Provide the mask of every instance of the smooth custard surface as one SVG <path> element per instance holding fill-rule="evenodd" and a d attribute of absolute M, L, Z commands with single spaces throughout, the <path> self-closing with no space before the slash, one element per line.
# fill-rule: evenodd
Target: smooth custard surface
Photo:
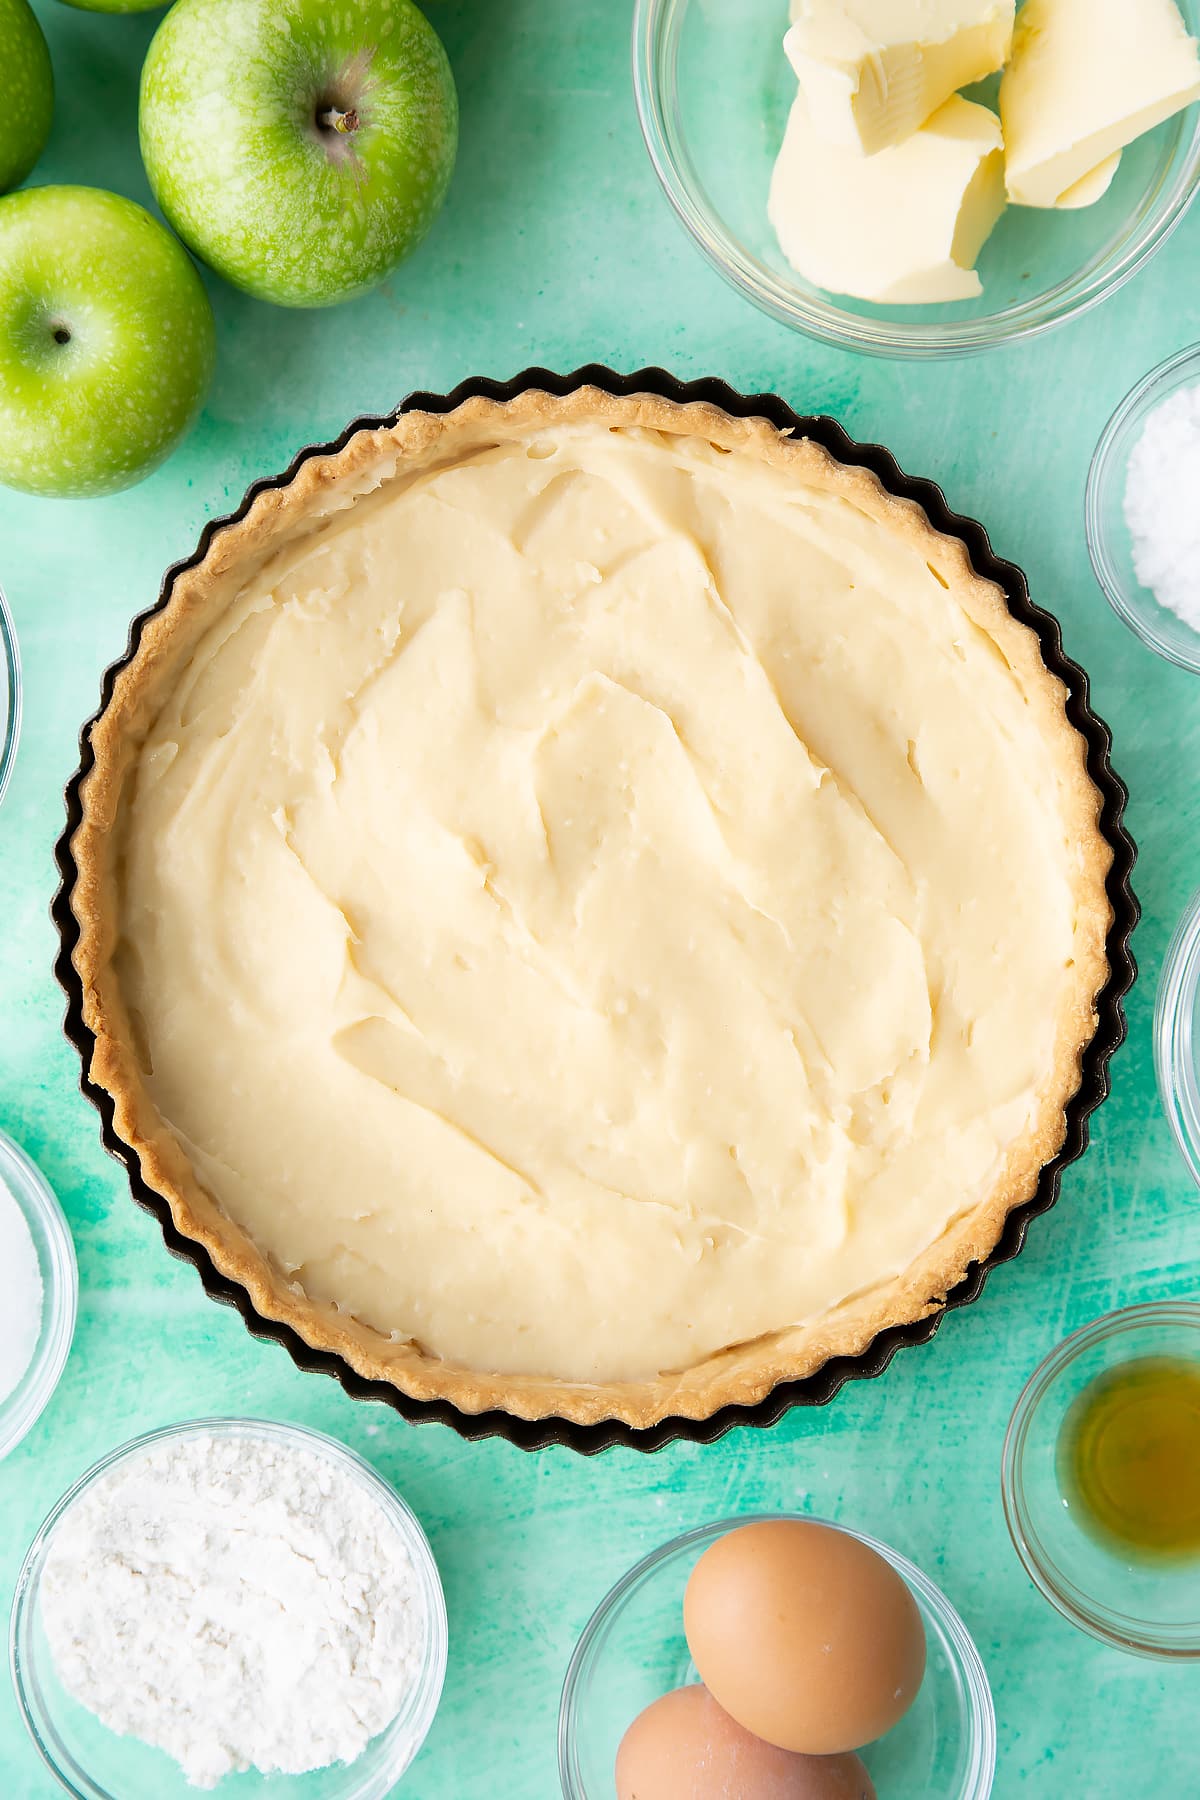
<path fill-rule="evenodd" d="M 1076 930 L 1061 781 L 1019 675 L 972 608 L 970 582 L 929 560 L 932 536 L 895 529 L 842 493 L 690 437 L 566 423 L 392 478 L 268 562 L 207 631 L 148 734 L 126 810 L 117 970 L 141 1046 L 149 1095 L 220 1208 L 310 1297 L 469 1369 L 597 1382 L 647 1377 L 809 1319 L 900 1274 L 995 1185 L 1049 1078 Z"/>

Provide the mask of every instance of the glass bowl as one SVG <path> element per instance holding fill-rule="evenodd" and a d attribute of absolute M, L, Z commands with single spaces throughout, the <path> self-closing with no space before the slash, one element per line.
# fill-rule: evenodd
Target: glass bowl
<path fill-rule="evenodd" d="M 22 704 L 22 688 L 19 656 L 15 627 L 2 589 L 0 589 L 0 801 L 2 801 L 10 778 L 19 740 Z"/>
<path fill-rule="evenodd" d="M 1102 434 L 1090 466 L 1085 497 L 1085 526 L 1090 557 L 1096 578 L 1117 615 L 1155 652 L 1179 666 L 1200 673 L 1200 633 L 1159 603 L 1153 594 L 1139 583 L 1134 567 L 1131 538 L 1124 515 L 1124 492 L 1129 457 L 1149 414 L 1178 390 L 1200 384 L 1200 344 L 1177 353 L 1145 376 L 1119 405 Z"/>
<path fill-rule="evenodd" d="M 737 1527 L 765 1519 L 792 1518 L 849 1529 L 805 1514 L 783 1513 L 738 1516 L 690 1530 L 651 1553 L 630 1570 L 599 1605 L 584 1631 L 567 1670 L 560 1706 L 558 1741 L 560 1781 L 565 1800 L 611 1800 L 617 1750 L 626 1728 L 643 1709 L 662 1694 L 697 1678 L 683 1632 L 683 1594 L 692 1568 L 710 1543 Z M 848 1533 L 883 1556 L 904 1579 L 919 1607 L 927 1636 L 928 1664 L 921 1690 L 909 1713 L 886 1737 L 860 1753 L 879 1789 L 890 1800 L 986 1800 L 992 1789 L 996 1751 L 995 1717 L 985 1669 L 962 1620 L 941 1591 L 919 1569 L 893 1549 L 859 1532 Z"/>
<path fill-rule="evenodd" d="M 40 1616 L 39 1591 L 53 1531 L 68 1509 L 116 1466 L 136 1459 L 158 1444 L 198 1435 L 264 1438 L 317 1455 L 348 1473 L 383 1510 L 406 1543 L 422 1592 L 428 1628 L 425 1661 L 399 1715 L 352 1764 L 338 1764 L 301 1776 L 262 1776 L 253 1771 L 226 1777 L 213 1792 L 243 1800 L 385 1800 L 415 1757 L 430 1728 L 439 1703 L 447 1661 L 447 1620 L 441 1580 L 427 1538 L 408 1505 L 364 1460 L 338 1441 L 308 1428 L 248 1418 L 196 1420 L 154 1431 L 124 1445 L 95 1465 L 58 1502 L 35 1537 L 18 1576 L 11 1619 L 10 1664 L 19 1710 L 42 1760 L 74 1800 L 184 1800 L 197 1792 L 168 1755 L 133 1738 L 117 1736 L 67 1693 L 58 1678 Z"/>
<path fill-rule="evenodd" d="M 1167 949 L 1156 994 L 1154 1020 L 1155 1065 L 1161 1101 L 1180 1150 L 1194 1180 L 1200 1186 L 1200 1081 L 1197 1066 L 1197 1052 L 1200 1042 L 1197 1026 L 1200 1009 L 1200 891 L 1191 899 Z"/>
<path fill-rule="evenodd" d="M 0 1402 L 0 1461 L 25 1437 L 49 1402 L 67 1361 L 75 1326 L 78 1296 L 78 1272 L 71 1233 L 58 1202 L 40 1170 L 7 1135 L 0 1130 L 0 1184 L 9 1190 L 25 1218 L 34 1244 L 43 1286 L 42 1324 L 29 1366 L 13 1391 Z"/>
<path fill-rule="evenodd" d="M 1127 148 L 1112 187 L 1098 203 L 1075 211 L 1011 208 L 999 221 L 978 262 L 984 293 L 975 300 L 934 307 L 883 307 L 830 295 L 802 280 L 784 260 L 766 216 L 770 177 L 797 84 L 781 46 L 788 19 L 786 0 L 636 0 L 633 31 L 634 84 L 643 135 L 666 196 L 700 249 L 724 278 L 774 318 L 836 347 L 887 356 L 923 358 L 969 353 L 1040 334 L 1095 306 L 1121 287 L 1159 248 L 1179 221 L 1200 184 L 1200 108 L 1192 107 Z M 1181 9 L 1194 36 L 1200 24 L 1200 0 L 1182 0 Z"/>
<path fill-rule="evenodd" d="M 1092 1536 L 1063 1487 L 1058 1468 L 1058 1438 L 1071 1406 L 1082 1390 L 1104 1372 L 1147 1356 L 1200 1361 L 1200 1306 L 1175 1301 L 1138 1306 L 1105 1315 L 1067 1338 L 1038 1367 L 1020 1395 L 1008 1428 L 1002 1458 L 1002 1498 L 1011 1538 L 1026 1571 L 1047 1600 L 1075 1625 L 1113 1647 L 1145 1656 L 1180 1660 L 1200 1658 L 1200 1561 L 1146 1561 Z"/>

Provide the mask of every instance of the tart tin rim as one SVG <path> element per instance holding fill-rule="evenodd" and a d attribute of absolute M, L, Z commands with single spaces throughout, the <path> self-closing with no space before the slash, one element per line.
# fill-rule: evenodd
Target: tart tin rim
<path fill-rule="evenodd" d="M 1088 676 L 1063 650 L 1059 621 L 1030 600 L 1025 577 L 1016 566 L 995 556 L 982 523 L 951 511 L 940 485 L 904 474 L 886 447 L 855 442 L 830 416 L 800 416 L 774 393 L 741 394 L 716 377 L 682 382 L 656 366 L 623 375 L 594 362 L 565 375 L 534 366 L 506 381 L 469 377 L 446 395 L 414 390 L 391 414 L 359 416 L 332 442 L 307 446 L 282 473 L 252 483 L 236 511 L 207 521 L 194 553 L 166 570 L 157 600 L 133 619 L 126 650 L 103 677 L 100 706 L 80 731 L 80 764 L 65 788 L 66 824 L 54 850 L 61 883 L 50 908 L 60 945 L 53 970 L 67 1000 L 63 1032 L 81 1059 L 80 1090 L 99 1112 L 103 1145 L 127 1170 L 133 1199 L 158 1221 L 168 1250 L 195 1267 L 208 1296 L 236 1308 L 252 1335 L 281 1344 L 299 1368 L 333 1375 L 351 1397 L 383 1402 L 412 1422 L 446 1423 L 469 1442 L 495 1436 L 530 1451 L 556 1444 L 590 1456 L 617 1444 L 650 1452 L 676 1440 L 710 1444 L 738 1426 L 773 1426 L 792 1406 L 828 1404 L 848 1380 L 878 1377 L 901 1347 L 929 1341 L 947 1312 L 977 1299 L 991 1270 L 1019 1254 L 1030 1223 L 1057 1202 L 1063 1170 L 1088 1146 L 1090 1116 L 1109 1093 L 1109 1062 L 1127 1033 L 1122 1002 L 1137 974 L 1128 941 L 1141 912 L 1129 882 L 1137 850 L 1123 822 L 1128 790 L 1110 765 L 1111 732 L 1090 707 Z M 1082 1057 L 1080 1085 L 1065 1109 L 1066 1131 L 1060 1151 L 1043 1167 L 1035 1194 L 1010 1212 L 998 1243 L 924 1320 L 883 1329 L 862 1353 L 834 1357 L 811 1376 L 779 1384 L 755 1405 L 728 1405 L 699 1421 L 671 1415 L 649 1429 L 614 1420 L 584 1424 L 554 1416 L 528 1422 L 498 1409 L 468 1415 L 446 1400 L 415 1400 L 386 1382 L 361 1377 L 338 1353 L 310 1348 L 290 1327 L 259 1314 L 243 1286 L 217 1272 L 206 1249 L 177 1231 L 167 1202 L 143 1181 L 137 1155 L 113 1130 L 113 1098 L 88 1079 L 95 1038 L 83 1022 L 83 988 L 71 958 L 80 933 L 71 902 L 78 874 L 70 843 L 82 817 L 80 785 L 92 766 L 91 729 L 111 701 L 116 678 L 135 654 L 146 623 L 169 603 L 176 577 L 203 560 L 217 531 L 243 518 L 260 492 L 289 485 L 306 460 L 339 452 L 359 431 L 385 429 L 410 410 L 444 415 L 474 396 L 505 402 L 530 389 L 562 396 L 587 385 L 621 398 L 646 392 L 676 403 L 707 402 L 738 418 L 761 417 L 780 429 L 813 439 L 844 464 L 871 470 L 889 493 L 918 503 L 935 529 L 964 543 L 975 571 L 1001 588 L 1013 616 L 1036 632 L 1045 665 L 1067 688 L 1066 717 L 1087 743 L 1086 768 L 1102 799 L 1098 826 L 1113 852 L 1106 887 L 1113 916 L 1106 943 L 1109 977 L 1096 1000 L 1097 1028 Z"/>

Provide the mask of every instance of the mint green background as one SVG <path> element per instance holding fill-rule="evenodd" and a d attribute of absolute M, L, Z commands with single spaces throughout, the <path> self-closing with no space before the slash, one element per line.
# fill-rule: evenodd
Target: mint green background
<path fill-rule="evenodd" d="M 1111 617 L 1086 564 L 1080 509 L 1088 455 L 1111 408 L 1142 372 L 1196 335 L 1200 216 L 1188 221 L 1137 283 L 1095 314 L 1033 345 L 947 365 L 895 366 L 824 351 L 762 318 L 709 272 L 674 224 L 640 145 L 628 75 L 629 0 L 429 0 L 461 84 L 461 159 L 447 208 L 423 249 L 375 297 L 331 314 L 281 314 L 211 284 L 220 337 L 220 371 L 202 422 L 168 466 L 129 495 L 63 504 L 0 492 L 0 574 L 16 616 L 26 671 L 26 726 L 14 782 L 0 815 L 0 1123 L 40 1161 L 72 1221 L 82 1274 L 80 1325 L 64 1380 L 38 1426 L 0 1469 L 0 1609 L 6 1612 L 22 1551 L 51 1502 L 91 1461 L 135 1432 L 202 1412 L 248 1412 L 307 1422 L 348 1440 L 400 1487 L 427 1525 L 447 1586 L 452 1646 L 445 1702 L 402 1792 L 418 1800 L 546 1800 L 557 1791 L 553 1744 L 559 1687 L 570 1650 L 592 1606 L 633 1559 L 685 1525 L 750 1508 L 810 1507 L 885 1537 L 941 1579 L 974 1633 L 994 1682 L 1000 1732 L 999 1800 L 1198 1793 L 1197 1672 L 1125 1659 L 1077 1634 L 1037 1597 L 1009 1548 L 998 1497 L 1003 1424 L 1027 1372 L 1067 1330 L 1117 1303 L 1189 1293 L 1200 1213 L 1157 1104 L 1151 1062 L 1151 1001 L 1166 939 L 1200 873 L 1196 768 L 1200 684 L 1153 659 Z M 173 1261 L 98 1142 L 97 1118 L 77 1093 L 78 1062 L 62 1038 L 47 907 L 56 882 L 51 857 L 80 722 L 94 711 L 102 669 L 123 649 L 128 619 L 154 597 L 163 567 L 192 548 L 204 519 L 235 504 L 247 483 L 365 410 L 384 411 L 413 386 L 448 387 L 470 372 L 506 375 L 534 361 L 566 369 L 591 358 L 776 389 L 801 411 L 831 411 L 857 436 L 887 442 L 907 469 L 941 480 L 958 509 L 985 519 L 998 549 L 1021 564 L 1094 679 L 1094 703 L 1115 729 L 1114 762 L 1129 783 L 1145 919 L 1135 942 L 1143 974 L 1129 1006 L 1130 1035 L 1086 1159 L 1069 1172 L 1058 1209 L 1034 1226 L 1026 1253 L 992 1277 L 982 1303 L 949 1318 L 931 1346 L 902 1354 L 881 1381 L 850 1386 L 830 1408 L 794 1414 L 771 1433 L 737 1432 L 710 1449 L 676 1445 L 649 1459 L 619 1450 L 591 1463 L 557 1450 L 528 1456 L 497 1442 L 468 1446 L 440 1426 L 415 1427 L 294 1368 L 282 1350 L 253 1342 L 236 1315 L 207 1301 L 191 1268 Z M 90 181 L 148 201 L 134 136 L 137 70 L 156 18 L 101 18 L 39 0 L 59 79 L 58 122 L 35 181 Z M 53 1790 L 0 1684 L 0 1796 L 32 1800 Z"/>

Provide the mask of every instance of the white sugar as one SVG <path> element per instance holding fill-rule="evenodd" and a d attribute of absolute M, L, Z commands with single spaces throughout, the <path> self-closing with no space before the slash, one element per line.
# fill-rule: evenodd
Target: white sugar
<path fill-rule="evenodd" d="M 1133 557 L 1137 579 L 1165 607 L 1200 632 L 1200 389 L 1199 385 L 1176 392 L 1150 413 L 1129 457 L 1124 500 L 1125 519 L 1133 541 Z"/>
<path fill-rule="evenodd" d="M 24 1215 L 7 1186 L 0 1180 L 0 1348 L 0 1403 L 7 1399 L 20 1383 L 30 1365 L 41 1328 L 43 1304 L 43 1287 L 36 1250 Z"/>

